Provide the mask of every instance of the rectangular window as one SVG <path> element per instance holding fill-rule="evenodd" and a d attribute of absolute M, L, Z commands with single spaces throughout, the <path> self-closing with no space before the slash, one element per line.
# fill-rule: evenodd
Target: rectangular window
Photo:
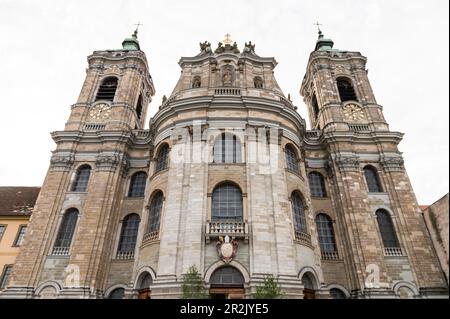
<path fill-rule="evenodd" d="M 2 224 L 0 224 L 0 242 L 6 229 L 6 225 Z"/>
<path fill-rule="evenodd" d="M 17 234 L 15 242 L 14 241 L 14 246 L 21 246 L 26 232 L 27 226 L 25 225 L 21 225 L 19 228 L 18 234 Z"/>
<path fill-rule="evenodd" d="M 3 272 L 0 279 L 0 289 L 4 289 L 8 285 L 10 277 L 12 270 L 12 265 L 5 265 Z"/>

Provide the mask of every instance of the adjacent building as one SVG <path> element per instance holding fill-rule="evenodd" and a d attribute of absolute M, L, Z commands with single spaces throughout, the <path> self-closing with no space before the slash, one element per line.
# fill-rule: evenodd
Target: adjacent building
<path fill-rule="evenodd" d="M 38 195 L 40 190 L 40 187 L 0 187 L 0 275 L 0 291 L 4 289 L 8 285 L 15 260 L 24 239 L 31 214 Z"/>

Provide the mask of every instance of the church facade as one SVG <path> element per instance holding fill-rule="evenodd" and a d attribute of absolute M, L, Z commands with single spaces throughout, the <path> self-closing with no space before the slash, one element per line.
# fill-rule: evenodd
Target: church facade
<path fill-rule="evenodd" d="M 63 131 L 51 133 L 56 145 L 47 174 L 34 208 L 32 218 L 8 285 L 1 298 L 180 298 L 183 276 L 193 266 L 197 267 L 210 298 L 250 298 L 268 275 L 273 275 L 286 298 L 448 298 L 448 286 L 428 235 L 398 147 L 403 135 L 390 129 L 383 115 L 383 107 L 377 103 L 367 75 L 366 58 L 359 53 L 333 49 L 333 42 L 320 33 L 314 50 L 310 56 L 300 90 L 308 109 L 311 130 L 306 130 L 306 122 L 297 112 L 289 97 L 285 97 L 274 76 L 275 58 L 258 56 L 251 41 L 241 49 L 227 37 L 214 51 L 209 42 L 200 43 L 200 54 L 180 59 L 181 75 L 171 95 L 163 100 L 148 129 L 144 129 L 147 110 L 155 91 L 146 56 L 140 49 L 136 31 L 118 50 L 95 51 L 89 57 L 86 78 Z"/>

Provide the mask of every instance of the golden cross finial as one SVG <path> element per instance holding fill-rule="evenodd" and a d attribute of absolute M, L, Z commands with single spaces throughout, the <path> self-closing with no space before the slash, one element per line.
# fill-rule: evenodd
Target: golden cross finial
<path fill-rule="evenodd" d="M 144 25 L 139 22 L 138 23 L 134 25 L 136 25 L 136 30 L 135 30 L 137 33 L 139 26 Z"/>
<path fill-rule="evenodd" d="M 228 32 L 225 36 L 225 39 L 223 41 L 225 45 L 231 45 L 232 41 L 233 42 L 231 38 L 231 36 Z"/>
<path fill-rule="evenodd" d="M 316 25 L 318 28 L 319 33 L 321 33 L 320 26 L 323 24 L 320 24 L 317 20 L 316 23 L 313 24 Z"/>

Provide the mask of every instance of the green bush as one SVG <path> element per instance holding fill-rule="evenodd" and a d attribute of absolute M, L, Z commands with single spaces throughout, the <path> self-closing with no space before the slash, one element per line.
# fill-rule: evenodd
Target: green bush
<path fill-rule="evenodd" d="M 204 287 L 202 278 L 195 265 L 194 265 L 189 268 L 187 273 L 183 275 L 182 294 L 182 299 L 204 299 L 208 297 Z"/>

